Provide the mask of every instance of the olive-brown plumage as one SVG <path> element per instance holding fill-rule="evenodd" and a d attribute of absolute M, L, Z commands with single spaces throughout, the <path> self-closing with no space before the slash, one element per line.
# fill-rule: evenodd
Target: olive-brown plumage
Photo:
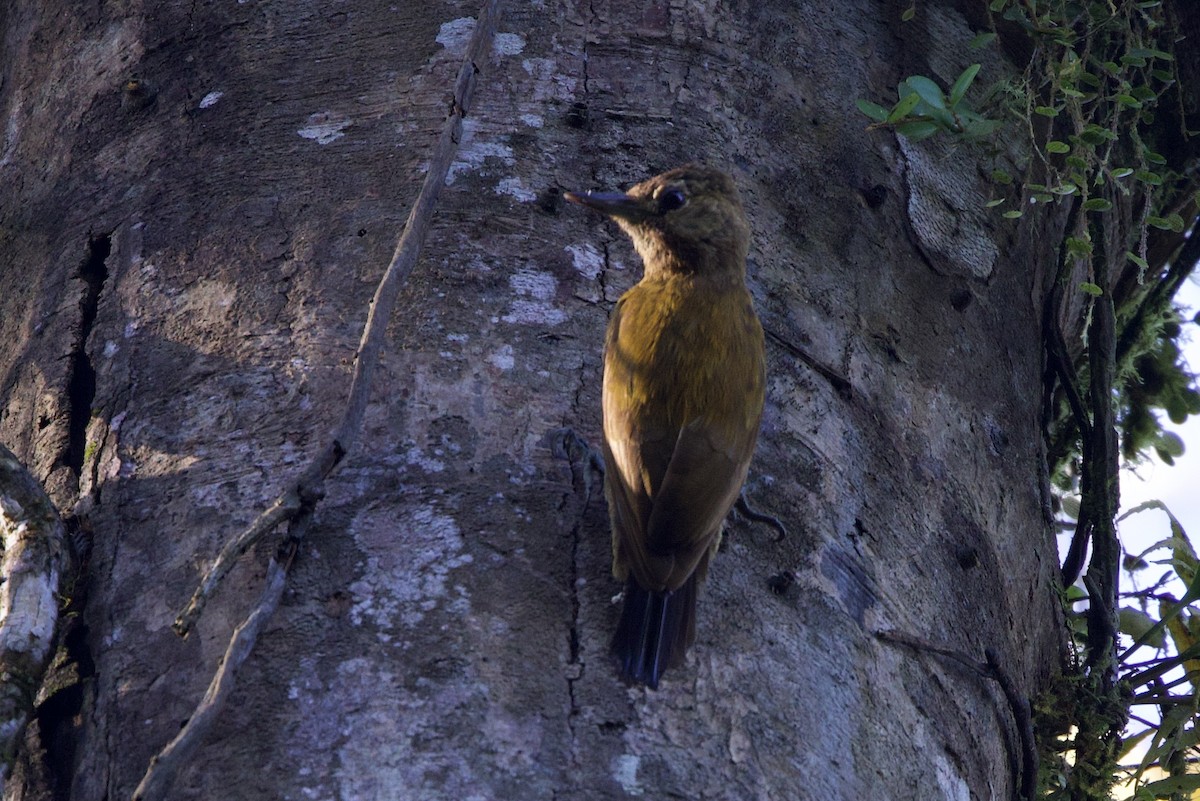
<path fill-rule="evenodd" d="M 719 543 L 724 519 L 740 493 L 755 446 L 763 406 L 765 377 L 763 333 L 744 282 L 749 230 L 735 185 L 725 173 L 699 165 L 687 165 L 647 180 L 624 193 L 566 193 L 566 199 L 608 213 L 631 236 L 645 266 L 643 279 L 619 299 L 608 327 L 604 360 L 603 407 L 606 467 L 605 485 L 613 531 L 613 573 L 626 584 L 624 609 L 612 645 L 625 679 L 655 687 L 663 670 L 680 664 L 695 635 L 695 608 L 698 586 Z"/>

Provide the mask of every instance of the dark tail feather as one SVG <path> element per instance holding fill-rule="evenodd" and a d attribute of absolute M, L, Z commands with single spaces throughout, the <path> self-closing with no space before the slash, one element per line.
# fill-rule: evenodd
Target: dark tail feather
<path fill-rule="evenodd" d="M 644 684 L 655 690 L 664 670 L 682 664 L 685 655 L 695 636 L 695 616 L 698 577 L 694 573 L 681 588 L 672 592 L 654 592 L 643 589 L 631 578 L 626 584 L 622 613 L 611 647 L 612 653 L 617 657 L 621 676 L 627 682 Z"/>

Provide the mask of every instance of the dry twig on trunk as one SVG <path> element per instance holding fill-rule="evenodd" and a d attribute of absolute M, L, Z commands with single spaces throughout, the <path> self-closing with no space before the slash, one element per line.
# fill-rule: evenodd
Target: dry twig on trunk
<path fill-rule="evenodd" d="M 374 373 L 382 351 L 387 325 L 402 286 L 414 268 L 448 170 L 456 152 L 481 62 L 489 51 L 499 13 L 499 0 L 487 0 L 482 8 L 456 80 L 453 103 L 430 162 L 427 174 L 390 262 L 376 290 L 361 337 L 345 413 L 331 439 L 301 476 L 249 527 L 226 544 L 173 627 L 183 637 L 190 631 L 219 582 L 242 554 L 281 523 L 290 524 L 283 551 L 294 548 L 308 526 L 317 503 L 324 496 L 324 480 L 351 449 L 359 436 L 369 399 Z M 153 758 L 134 796 L 135 801 L 157 801 L 166 797 L 173 779 L 186 764 L 215 721 L 232 687 L 236 671 L 250 653 L 261 629 L 273 613 L 283 592 L 290 555 L 284 555 L 271 562 L 266 587 L 251 615 L 237 628 L 209 689 L 188 722 L 172 742 Z"/>

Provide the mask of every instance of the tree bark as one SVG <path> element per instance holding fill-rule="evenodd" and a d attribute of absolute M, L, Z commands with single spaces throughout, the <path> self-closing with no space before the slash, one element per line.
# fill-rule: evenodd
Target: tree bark
<path fill-rule="evenodd" d="M 995 81 L 1014 68 L 1000 50 L 966 51 L 985 21 L 948 3 L 926 3 L 904 24 L 904 4 L 509 2 L 425 247 L 391 327 L 360 442 L 329 481 L 277 612 L 244 667 L 223 718 L 176 785 L 173 798 L 383 798 L 1010 799 L 1021 780 L 1021 732 L 1010 696 L 1032 696 L 1058 664 L 1062 635 L 1042 457 L 1042 308 L 1062 218 L 1010 223 L 985 210 L 993 161 L 983 148 L 865 131 L 855 98 L 891 99 L 898 79 L 920 72 L 948 86 L 972 59 Z M 0 174 L 9 196 L 0 213 L 0 436 L 41 478 L 61 510 L 78 509 L 92 540 L 80 677 L 69 713 L 37 723 L 17 797 L 125 799 L 201 698 L 233 631 L 260 593 L 274 542 L 253 550 L 225 580 L 187 640 L 170 630 L 209 560 L 297 476 L 341 417 L 366 307 L 424 176 L 479 2 L 377 5 L 244 3 L 3 4 L 0 103 L 6 123 Z M 768 401 L 747 496 L 787 524 L 789 535 L 734 522 L 701 594 L 698 641 L 683 669 L 668 674 L 657 693 L 618 684 L 606 650 L 617 617 L 607 521 L 594 462 L 571 434 L 598 446 L 601 343 L 611 305 L 640 275 L 633 249 L 612 225 L 560 203 L 562 189 L 617 189 L 690 159 L 728 168 L 741 188 L 754 234 L 748 274 L 768 339 Z M 998 668 L 1015 693 L 959 661 L 912 643 L 925 643 Z"/>

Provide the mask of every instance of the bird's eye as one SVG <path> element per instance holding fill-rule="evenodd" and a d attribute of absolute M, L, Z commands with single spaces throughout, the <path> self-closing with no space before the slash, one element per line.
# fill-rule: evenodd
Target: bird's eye
<path fill-rule="evenodd" d="M 658 198 L 659 212 L 664 213 L 683 207 L 687 201 L 685 194 L 680 189 L 669 189 L 661 193 Z"/>

